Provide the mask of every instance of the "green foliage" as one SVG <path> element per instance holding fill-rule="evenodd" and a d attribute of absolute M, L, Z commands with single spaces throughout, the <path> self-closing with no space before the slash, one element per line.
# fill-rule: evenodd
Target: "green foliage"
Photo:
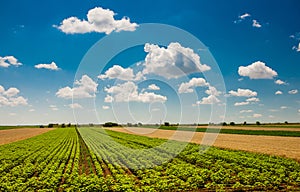
<path fill-rule="evenodd" d="M 188 144 L 169 140 L 171 147 L 166 148 L 162 145 L 167 140 L 150 138 L 111 131 L 98 128 L 89 128 L 85 127 L 77 129 L 71 128 L 57 129 L 29 139 L 5 145 L 0 146 L 0 191 L 203 191 L 279 191 L 300 191 L 300 164 L 293 160 L 277 157 L 238 151 L 220 149 L 212 147 L 208 149 L 203 153 L 199 152 L 201 146 L 194 144 Z M 82 157 L 88 155 L 88 165 L 94 169 L 87 174 L 82 172 Z M 178 151 L 182 145 L 186 146 L 183 151 Z"/>

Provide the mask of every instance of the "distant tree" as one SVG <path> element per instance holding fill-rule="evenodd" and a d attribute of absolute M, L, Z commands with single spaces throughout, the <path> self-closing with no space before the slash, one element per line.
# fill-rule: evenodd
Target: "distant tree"
<path fill-rule="evenodd" d="M 67 126 L 67 127 L 71 127 L 71 123 L 70 122 Z"/>
<path fill-rule="evenodd" d="M 93 123 L 89 123 L 89 127 L 93 127 L 95 125 Z"/>
<path fill-rule="evenodd" d="M 168 122 L 164 122 L 165 127 L 166 126 L 170 126 L 170 123 Z"/>
<path fill-rule="evenodd" d="M 244 121 L 243 125 L 247 125 L 247 123 L 248 122 Z"/>
<path fill-rule="evenodd" d="M 236 124 L 234 122 L 230 122 L 230 125 L 233 126 Z"/>
<path fill-rule="evenodd" d="M 63 128 L 65 128 L 66 127 L 65 123 L 62 123 L 61 126 Z"/>
<path fill-rule="evenodd" d="M 286 121 L 283 123 L 288 124 L 288 121 Z"/>
<path fill-rule="evenodd" d="M 132 127 L 132 123 L 127 123 L 127 127 Z"/>
<path fill-rule="evenodd" d="M 102 126 L 107 127 L 115 127 L 119 125 L 116 123 L 111 122 L 107 122 Z"/>
<path fill-rule="evenodd" d="M 44 126 L 42 125 L 40 125 L 40 128 L 44 128 Z"/>
<path fill-rule="evenodd" d="M 223 126 L 227 126 L 227 123 L 225 122 L 222 123 Z"/>
<path fill-rule="evenodd" d="M 54 124 L 50 123 L 49 125 L 48 123 L 48 128 L 53 128 L 54 126 Z"/>
<path fill-rule="evenodd" d="M 140 121 L 138 124 L 139 127 L 143 126 L 143 125 Z"/>
<path fill-rule="evenodd" d="M 258 121 L 256 121 L 256 125 L 260 125 L 262 124 Z"/>

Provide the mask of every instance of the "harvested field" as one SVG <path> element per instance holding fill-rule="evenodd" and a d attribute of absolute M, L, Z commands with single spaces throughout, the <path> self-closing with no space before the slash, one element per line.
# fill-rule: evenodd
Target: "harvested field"
<path fill-rule="evenodd" d="M 257 130 L 274 131 L 300 131 L 300 128 L 286 127 L 263 127 L 265 126 L 259 127 L 242 126 L 224 126 L 220 127 L 216 126 L 217 127 L 210 127 L 213 128 L 230 129 L 239 130 Z M 199 126 L 196 128 L 207 128 L 207 126 Z M 190 128 L 194 128 L 196 127 L 192 127 Z"/>
<path fill-rule="evenodd" d="M 0 145 L 11 143 L 17 141 L 22 140 L 38 135 L 42 134 L 51 130 L 53 130 L 53 128 L 21 128 L 19 129 L 14 129 L 4 130 L 0 130 Z"/>
<path fill-rule="evenodd" d="M 295 159 L 300 161 L 300 137 L 292 137 L 270 136 L 242 135 L 230 134 L 219 134 L 213 146 L 237 150 L 241 150 L 259 153 L 282 156 Z M 150 137 L 168 139 L 175 135 L 173 134 L 177 131 L 176 135 L 175 140 L 183 141 L 187 141 L 188 133 L 187 131 L 183 131 L 165 130 L 145 128 L 110 128 L 110 130 L 133 134 L 141 135 Z M 202 140 L 205 133 L 201 132 L 196 132 L 190 142 L 201 144 Z"/>

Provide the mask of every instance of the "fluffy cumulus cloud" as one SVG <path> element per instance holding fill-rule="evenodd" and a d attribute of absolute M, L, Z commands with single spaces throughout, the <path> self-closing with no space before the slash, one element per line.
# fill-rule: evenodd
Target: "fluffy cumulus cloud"
<path fill-rule="evenodd" d="M 0 107 L 3 106 L 8 106 L 13 107 L 21 105 L 28 105 L 27 101 L 28 100 L 23 97 L 17 95 L 21 92 L 16 88 L 12 87 L 6 90 L 5 89 L 4 87 L 0 85 Z"/>
<path fill-rule="evenodd" d="M 35 68 L 39 69 L 43 69 L 54 70 L 55 71 L 60 70 L 60 67 L 59 69 L 55 62 L 51 62 L 50 64 L 38 64 L 34 66 Z"/>
<path fill-rule="evenodd" d="M 244 66 L 240 66 L 238 70 L 239 75 L 242 76 L 248 77 L 251 79 L 271 79 L 279 74 L 275 71 L 269 67 L 265 65 L 266 64 L 260 61 L 258 61 L 251 64 L 252 65 Z"/>
<path fill-rule="evenodd" d="M 285 106 L 281 106 L 280 109 L 287 109 L 289 107 Z"/>
<path fill-rule="evenodd" d="M 261 100 L 259 98 L 254 97 L 246 99 L 246 102 L 259 102 Z"/>
<path fill-rule="evenodd" d="M 71 103 L 73 104 L 69 104 L 69 107 L 72 109 L 79 109 L 83 108 L 80 104 L 76 103 Z"/>
<path fill-rule="evenodd" d="M 124 82 L 126 83 L 116 85 L 108 88 L 103 89 L 107 92 L 107 93 L 112 95 L 113 99 L 113 101 L 118 102 L 132 102 L 130 101 L 146 103 L 159 102 L 165 102 L 167 99 L 167 97 L 151 92 L 146 92 L 140 93 L 139 94 L 137 85 L 136 85 L 132 82 Z"/>
<path fill-rule="evenodd" d="M 158 85 L 152 84 L 148 86 L 148 89 L 151 90 L 160 90 L 160 87 L 156 86 Z"/>
<path fill-rule="evenodd" d="M 200 100 L 202 101 L 198 101 L 195 103 L 199 105 L 202 104 L 215 104 L 220 102 L 220 100 L 214 95 L 210 95 L 207 97 L 205 97 Z"/>
<path fill-rule="evenodd" d="M 114 66 L 108 69 L 105 73 L 98 76 L 98 78 L 103 80 L 106 79 L 114 79 L 127 80 L 125 81 L 132 80 L 139 80 L 139 77 L 136 77 L 133 72 L 133 69 L 129 68 L 123 68 L 123 67 L 118 65 L 114 65 Z"/>
<path fill-rule="evenodd" d="M 261 28 L 263 26 L 256 20 L 252 20 L 252 26 L 257 28 Z"/>
<path fill-rule="evenodd" d="M 209 86 L 207 90 L 204 92 L 209 95 L 210 95 L 218 96 L 222 93 L 215 88 L 216 87 L 210 86 Z"/>
<path fill-rule="evenodd" d="M 191 93 L 195 90 L 193 88 L 197 87 L 201 87 L 208 86 L 210 85 L 206 82 L 206 80 L 202 78 L 192 78 L 189 82 L 183 83 L 180 84 L 178 91 L 180 93 Z"/>
<path fill-rule="evenodd" d="M 297 94 L 299 92 L 297 91 L 299 90 L 296 89 L 288 91 L 289 94 Z"/>
<path fill-rule="evenodd" d="M 60 89 L 56 92 L 56 96 L 60 98 L 69 99 L 75 98 L 79 99 L 84 98 L 90 98 L 95 97 L 95 94 L 97 91 L 98 84 L 92 80 L 89 76 L 85 75 L 84 74 L 78 82 L 78 80 L 74 83 L 74 87 L 73 88 L 69 87 L 68 86 Z"/>
<path fill-rule="evenodd" d="M 279 79 L 275 81 L 275 84 L 282 85 L 286 85 L 287 83 Z"/>
<path fill-rule="evenodd" d="M 234 90 L 229 91 L 229 93 L 231 96 L 244 97 L 255 97 L 257 96 L 257 92 L 253 91 L 249 89 L 240 89 L 240 88 L 236 91 L 232 91 Z"/>
<path fill-rule="evenodd" d="M 0 55 L 0 67 L 2 67 L 6 68 L 10 66 L 19 66 L 23 64 L 17 61 L 19 60 L 17 59 L 13 56 L 9 56 L 1 57 Z"/>
<path fill-rule="evenodd" d="M 278 91 L 275 92 L 275 95 L 282 95 L 283 93 L 283 92 L 278 90 Z"/>
<path fill-rule="evenodd" d="M 129 18 L 124 16 L 121 20 L 117 20 L 113 17 L 117 14 L 113 12 L 114 11 L 108 9 L 104 9 L 100 7 L 96 7 L 88 11 L 87 18 L 87 20 L 82 20 L 76 17 L 70 17 L 62 21 L 59 26 L 54 25 L 54 27 L 58 28 L 58 29 L 67 34 L 74 34 L 78 33 L 81 34 L 93 32 L 110 34 L 110 33 L 114 31 L 118 32 L 123 31 L 134 31 L 139 26 L 135 23 L 131 23 Z"/>
<path fill-rule="evenodd" d="M 155 74 L 164 77 L 168 79 L 177 78 L 184 76 L 191 73 L 202 72 L 210 70 L 210 67 L 204 64 L 201 64 L 199 55 L 195 53 L 192 49 L 181 46 L 178 42 L 173 42 L 168 45 L 168 48 L 160 47 L 157 45 L 146 43 L 144 47 L 144 50 L 147 54 L 146 58 L 145 58 L 143 74 Z"/>
<path fill-rule="evenodd" d="M 237 102 L 233 105 L 236 106 L 240 106 L 249 105 L 251 103 L 247 101 L 244 102 Z"/>
<path fill-rule="evenodd" d="M 299 108 L 298 113 L 300 113 L 300 109 Z"/>

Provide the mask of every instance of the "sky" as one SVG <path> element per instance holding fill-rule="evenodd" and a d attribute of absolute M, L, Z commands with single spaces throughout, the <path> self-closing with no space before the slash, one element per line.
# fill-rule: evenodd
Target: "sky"
<path fill-rule="evenodd" d="M 296 0 L 280 1 L 239 0 L 221 1 L 214 0 L 160 1 L 117 1 L 113 0 L 63 1 L 3 0 L 0 4 L 2 8 L 0 15 L 0 125 L 44 124 L 53 123 L 103 123 L 109 121 L 124 123 L 154 123 L 169 122 L 173 123 L 244 122 L 300 122 L 300 21 L 300 2 Z"/>

